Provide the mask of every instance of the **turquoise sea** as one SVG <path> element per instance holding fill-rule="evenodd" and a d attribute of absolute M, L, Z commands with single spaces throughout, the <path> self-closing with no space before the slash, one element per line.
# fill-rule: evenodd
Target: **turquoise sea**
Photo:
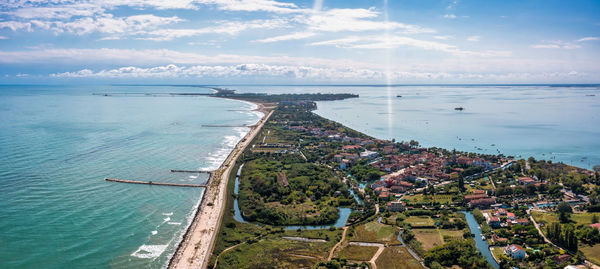
<path fill-rule="evenodd" d="M 203 192 L 203 188 L 164 187 L 105 182 L 104 177 L 186 183 L 203 183 L 208 177 L 204 174 L 171 174 L 169 169 L 216 169 L 248 129 L 243 127 L 223 128 L 201 127 L 205 124 L 254 124 L 261 115 L 251 111 L 255 106 L 244 102 L 206 97 L 157 97 L 141 95 L 96 96 L 91 94 L 98 92 L 144 93 L 151 92 L 209 92 L 209 89 L 190 87 L 102 86 L 0 86 L 0 268 L 161 268 L 168 259 L 186 226 Z"/>
<path fill-rule="evenodd" d="M 536 158 L 557 161 L 589 169 L 600 164 L 600 85 L 487 85 L 421 86 L 407 85 L 400 86 L 227 86 L 240 92 L 280 93 L 284 92 L 303 93 L 307 92 L 338 93 L 346 92 L 360 94 L 359 98 L 330 102 L 318 102 L 317 114 L 336 121 L 377 138 L 392 139 L 407 141 L 413 139 L 428 147 L 432 146 L 471 152 L 494 154 L 500 153 L 525 158 L 532 156 Z M 456 107 L 463 107 L 464 111 L 456 111 Z"/>

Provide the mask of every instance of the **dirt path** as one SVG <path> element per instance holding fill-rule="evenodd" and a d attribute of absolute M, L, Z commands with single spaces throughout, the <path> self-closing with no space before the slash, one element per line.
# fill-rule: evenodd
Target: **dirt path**
<path fill-rule="evenodd" d="M 346 225 L 343 229 L 342 237 L 338 243 L 331 249 L 327 260 L 330 261 L 332 258 L 335 250 L 345 239 L 345 238 L 347 231 L 348 227 Z"/>
<path fill-rule="evenodd" d="M 377 259 L 381 254 L 384 250 L 385 248 L 382 244 L 378 249 L 377 251 L 373 256 L 369 262 L 372 264 L 372 269 L 377 269 L 376 261 Z"/>
<path fill-rule="evenodd" d="M 221 222 L 226 201 L 227 184 L 232 170 L 236 160 L 259 132 L 264 124 L 273 113 L 273 111 L 265 113 L 265 117 L 259 121 L 237 145 L 220 167 L 214 173 L 214 180 L 210 183 L 203 196 L 201 203 L 191 224 L 182 241 L 170 262 L 167 268 L 207 268 L 218 230 Z M 261 103 L 258 108 L 264 109 Z"/>

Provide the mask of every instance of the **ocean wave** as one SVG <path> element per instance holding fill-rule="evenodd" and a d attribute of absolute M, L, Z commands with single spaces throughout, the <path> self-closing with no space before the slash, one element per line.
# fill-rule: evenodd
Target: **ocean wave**
<path fill-rule="evenodd" d="M 173 212 L 169 212 L 167 213 L 162 213 L 162 215 L 167 216 L 172 216 L 173 214 Z"/>
<path fill-rule="evenodd" d="M 168 222 L 169 225 L 181 225 L 181 222 Z"/>
<path fill-rule="evenodd" d="M 153 234 L 151 235 L 156 235 L 158 232 L 159 231 L 155 230 L 151 232 Z"/>
<path fill-rule="evenodd" d="M 135 252 L 131 254 L 131 256 L 143 259 L 150 259 L 158 257 L 165 251 L 168 246 L 169 245 L 147 245 L 143 244 L 145 245 L 140 246 Z"/>

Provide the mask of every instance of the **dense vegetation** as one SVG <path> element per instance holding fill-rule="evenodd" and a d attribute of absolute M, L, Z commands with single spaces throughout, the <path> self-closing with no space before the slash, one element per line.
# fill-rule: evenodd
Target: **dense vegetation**
<path fill-rule="evenodd" d="M 337 207 L 352 205 L 355 201 L 343 183 L 326 167 L 307 162 L 292 155 L 270 157 L 266 156 L 247 162 L 244 167 L 240 182 L 239 201 L 244 218 L 253 221 L 274 225 L 332 224 L 339 217 Z"/>
<path fill-rule="evenodd" d="M 466 240 L 453 240 L 441 245 L 433 248 L 426 252 L 424 256 L 423 255 L 425 265 L 433 269 L 445 267 L 450 267 L 454 265 L 458 265 L 462 268 L 490 268 L 490 266 L 484 258 L 475 247 L 474 241 Z"/>

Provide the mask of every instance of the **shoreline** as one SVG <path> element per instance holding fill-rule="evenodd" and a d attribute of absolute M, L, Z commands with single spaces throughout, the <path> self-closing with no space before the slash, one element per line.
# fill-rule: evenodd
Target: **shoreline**
<path fill-rule="evenodd" d="M 198 206 L 193 214 L 192 222 L 188 226 L 174 252 L 169 259 L 166 268 L 206 268 L 209 262 L 223 216 L 226 202 L 226 193 L 229 176 L 233 167 L 239 156 L 246 148 L 262 128 L 264 124 L 272 114 L 274 109 L 266 104 L 270 103 L 253 102 L 231 98 L 224 98 L 253 104 L 257 106 L 253 111 L 257 111 L 263 114 L 257 123 L 251 127 L 249 131 L 236 145 L 223 162 L 210 178 Z"/>

